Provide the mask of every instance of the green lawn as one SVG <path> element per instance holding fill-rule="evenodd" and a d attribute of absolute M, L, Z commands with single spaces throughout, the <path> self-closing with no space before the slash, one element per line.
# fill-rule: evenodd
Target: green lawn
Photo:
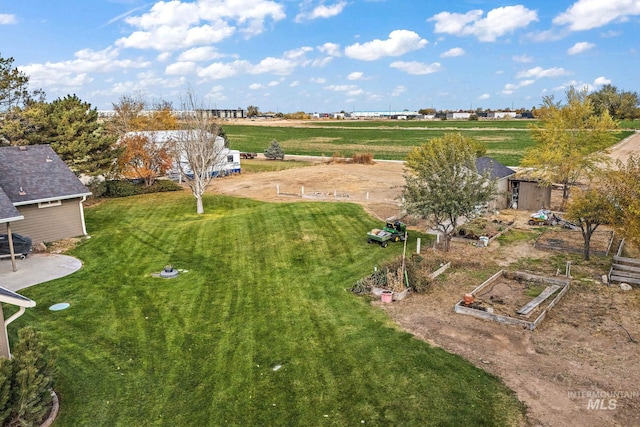
<path fill-rule="evenodd" d="M 480 121 L 476 122 L 462 121 L 436 121 L 432 122 L 400 121 L 350 121 L 330 122 L 314 121 L 309 123 L 309 127 L 265 126 L 234 124 L 223 124 L 224 130 L 229 138 L 231 147 L 243 151 L 265 152 L 272 139 L 276 139 L 286 154 L 325 156 L 330 157 L 336 152 L 347 158 L 357 153 L 372 153 L 375 159 L 403 160 L 409 151 L 435 137 L 442 137 L 445 133 L 456 132 L 475 139 L 487 145 L 487 154 L 505 165 L 518 166 L 526 150 L 535 146 L 527 127 L 532 121 Z M 633 131 L 617 131 L 616 138 L 617 142 L 630 135 Z"/>
<path fill-rule="evenodd" d="M 382 311 L 344 289 L 385 260 L 401 253 L 402 245 L 394 244 L 385 249 L 366 243 L 366 230 L 380 225 L 358 205 L 342 203 L 265 203 L 238 198 L 205 196 L 206 215 L 195 216 L 195 200 L 185 193 L 140 196 L 104 202 L 86 210 L 87 226 L 92 238 L 71 252 L 85 263 L 82 269 L 71 276 L 21 291 L 39 304 L 9 327 L 14 340 L 16 329 L 30 323 L 43 332 L 43 338 L 58 347 L 60 372 L 57 387 L 62 407 L 56 426 L 195 426 L 224 425 L 251 426 L 310 425 L 352 426 L 356 425 L 449 426 L 506 426 L 522 420 L 523 407 L 501 382 L 456 356 L 434 348 L 395 327 Z M 188 271 L 173 279 L 152 278 L 166 263 Z M 69 301 L 70 309 L 56 312 L 48 310 L 49 305 Z"/>

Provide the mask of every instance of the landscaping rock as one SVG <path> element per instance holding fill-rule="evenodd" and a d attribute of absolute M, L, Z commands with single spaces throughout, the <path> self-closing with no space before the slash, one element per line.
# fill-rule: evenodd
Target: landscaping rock
<path fill-rule="evenodd" d="M 632 286 L 626 283 L 620 283 L 620 289 L 624 291 L 630 291 L 632 290 Z"/>

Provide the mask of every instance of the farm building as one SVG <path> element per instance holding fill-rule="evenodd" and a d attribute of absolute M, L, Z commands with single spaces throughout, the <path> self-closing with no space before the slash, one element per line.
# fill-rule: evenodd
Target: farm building
<path fill-rule="evenodd" d="M 0 147 L 0 223 L 6 224 L 9 231 L 30 237 L 33 242 L 49 242 L 87 234 L 84 218 L 83 201 L 91 194 L 78 178 L 48 145 L 31 145 L 18 147 Z"/>
<path fill-rule="evenodd" d="M 215 166 L 208 172 L 214 175 L 222 174 L 227 175 L 237 173 L 241 173 L 240 154 L 240 150 L 232 150 L 226 147 L 223 137 L 215 136 L 215 145 L 218 155 L 218 159 Z M 132 136 L 141 135 L 146 137 L 151 141 L 160 146 L 170 143 L 174 143 L 189 137 L 189 131 L 185 130 L 167 130 L 163 131 L 152 131 L 130 132 L 124 136 Z M 178 164 L 176 162 L 167 175 L 173 179 L 180 179 Z M 184 154 L 180 154 L 180 161 L 187 175 L 189 175 L 190 168 Z M 207 136 L 213 139 L 213 135 L 209 134 Z"/>
<path fill-rule="evenodd" d="M 515 209 L 524 210 L 537 210 L 543 208 L 549 208 L 551 204 L 551 186 L 541 186 L 538 180 L 524 177 L 514 177 L 509 180 L 509 190 L 511 198 L 510 207 Z"/>
<path fill-rule="evenodd" d="M 498 162 L 490 157 L 484 156 L 476 159 L 476 168 L 479 173 L 483 174 L 488 171 L 492 180 L 496 180 L 497 186 L 498 194 L 494 200 L 488 204 L 490 210 L 509 208 L 510 197 L 509 199 L 509 188 L 510 178 L 514 176 L 516 172 L 508 167 Z"/>
<path fill-rule="evenodd" d="M 517 113 L 515 112 L 496 111 L 494 112 L 488 112 L 487 114 L 487 118 L 490 119 L 497 119 L 512 118 L 516 118 Z"/>
<path fill-rule="evenodd" d="M 449 120 L 468 120 L 470 117 L 472 113 L 466 112 L 447 112 L 446 115 L 446 119 Z"/>

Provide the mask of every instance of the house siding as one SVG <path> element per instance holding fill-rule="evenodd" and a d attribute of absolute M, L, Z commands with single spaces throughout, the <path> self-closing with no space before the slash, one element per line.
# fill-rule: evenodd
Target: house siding
<path fill-rule="evenodd" d="M 31 237 L 34 244 L 40 242 L 49 242 L 84 235 L 82 209 L 81 204 L 82 198 L 74 198 L 72 199 L 62 200 L 60 205 L 43 208 L 39 208 L 38 204 L 21 206 L 17 207 L 18 211 L 24 216 L 24 220 L 12 223 L 12 228 L 13 232 Z"/>

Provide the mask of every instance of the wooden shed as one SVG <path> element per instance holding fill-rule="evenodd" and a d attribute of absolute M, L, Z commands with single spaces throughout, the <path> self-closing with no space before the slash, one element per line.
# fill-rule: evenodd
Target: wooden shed
<path fill-rule="evenodd" d="M 550 208 L 551 202 L 551 186 L 543 186 L 536 180 L 528 178 L 523 178 L 513 177 L 509 179 L 509 190 L 511 197 L 511 208 L 522 210 L 532 210 L 536 211 L 542 208 Z"/>

